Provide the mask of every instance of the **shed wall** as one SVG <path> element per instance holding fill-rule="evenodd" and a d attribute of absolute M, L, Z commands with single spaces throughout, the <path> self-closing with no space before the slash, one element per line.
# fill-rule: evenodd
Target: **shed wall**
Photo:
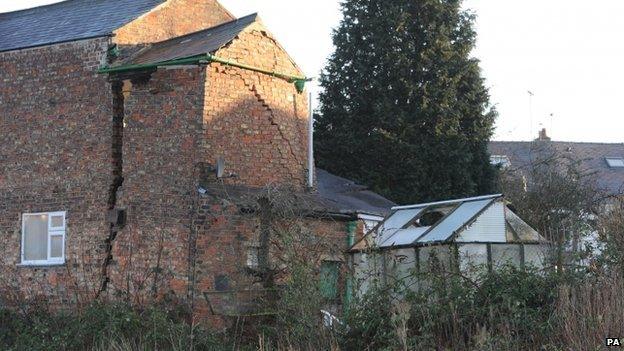
<path fill-rule="evenodd" d="M 462 231 L 455 241 L 459 242 L 506 242 L 505 227 L 504 204 L 502 201 L 498 201 L 485 210 L 473 223 Z"/>
<path fill-rule="evenodd" d="M 458 246 L 459 254 L 460 267 L 461 271 L 466 272 L 475 272 L 481 269 L 486 268 L 487 270 L 488 260 L 488 255 L 487 244 L 463 244 Z"/>

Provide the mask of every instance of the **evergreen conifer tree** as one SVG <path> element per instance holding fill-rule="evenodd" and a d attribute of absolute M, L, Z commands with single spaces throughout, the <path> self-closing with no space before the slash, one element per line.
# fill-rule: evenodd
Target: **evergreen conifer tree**
<path fill-rule="evenodd" d="M 489 95 L 480 72 L 479 61 L 470 56 L 477 40 L 473 27 L 474 15 L 462 9 L 460 0 L 346 0 L 342 4 L 344 17 L 333 38 L 336 49 L 321 77 L 320 113 L 315 124 L 317 165 L 331 172 L 360 182 L 399 203 L 408 203 L 483 194 L 493 191 L 495 171 L 489 162 L 487 143 L 492 134 L 496 112 L 489 102 Z"/>

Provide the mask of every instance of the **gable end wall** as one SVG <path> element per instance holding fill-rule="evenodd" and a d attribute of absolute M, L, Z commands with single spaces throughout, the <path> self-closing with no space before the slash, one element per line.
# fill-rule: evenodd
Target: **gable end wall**
<path fill-rule="evenodd" d="M 218 25 L 235 19 L 226 9 L 215 0 L 168 0 L 166 3 L 162 4 L 146 14 L 129 23 L 115 31 L 114 42 L 120 45 L 129 45 L 158 42 Z"/>
<path fill-rule="evenodd" d="M 208 66 L 208 75 L 205 89 L 204 120 L 204 153 L 206 162 L 214 164 L 220 156 L 226 161 L 226 172 L 237 175 L 225 180 L 226 184 L 241 184 L 260 187 L 270 184 L 284 185 L 300 190 L 306 187 L 308 103 L 307 93 L 298 93 L 291 82 L 265 74 L 215 63 Z M 255 24 L 241 34 L 229 45 L 216 52 L 216 56 L 241 63 L 280 73 L 302 76 L 301 72 L 279 45 L 269 35 L 260 24 Z"/>

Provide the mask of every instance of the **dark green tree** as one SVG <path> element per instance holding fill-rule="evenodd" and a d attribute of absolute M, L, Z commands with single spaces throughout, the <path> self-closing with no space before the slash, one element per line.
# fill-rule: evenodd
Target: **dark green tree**
<path fill-rule="evenodd" d="M 461 9 L 461 0 L 345 0 L 342 4 L 344 18 L 332 37 L 336 48 L 321 76 L 321 84 L 324 89 L 320 96 L 321 103 L 315 126 L 317 161 L 319 167 L 370 186 L 374 190 L 400 203 L 407 203 L 488 193 L 494 190 L 495 171 L 488 161 L 487 144 L 492 133 L 496 112 L 489 102 L 489 93 L 480 74 L 479 61 L 470 56 L 476 41 L 476 34 L 473 28 L 474 14 Z"/>

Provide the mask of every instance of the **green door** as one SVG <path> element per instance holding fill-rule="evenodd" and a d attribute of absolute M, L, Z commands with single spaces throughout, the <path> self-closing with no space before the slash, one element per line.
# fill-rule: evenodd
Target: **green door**
<path fill-rule="evenodd" d="M 338 285 L 340 262 L 332 261 L 324 261 L 321 263 L 320 274 L 320 288 L 321 294 L 325 299 L 333 301 L 337 299 L 338 295 Z"/>

